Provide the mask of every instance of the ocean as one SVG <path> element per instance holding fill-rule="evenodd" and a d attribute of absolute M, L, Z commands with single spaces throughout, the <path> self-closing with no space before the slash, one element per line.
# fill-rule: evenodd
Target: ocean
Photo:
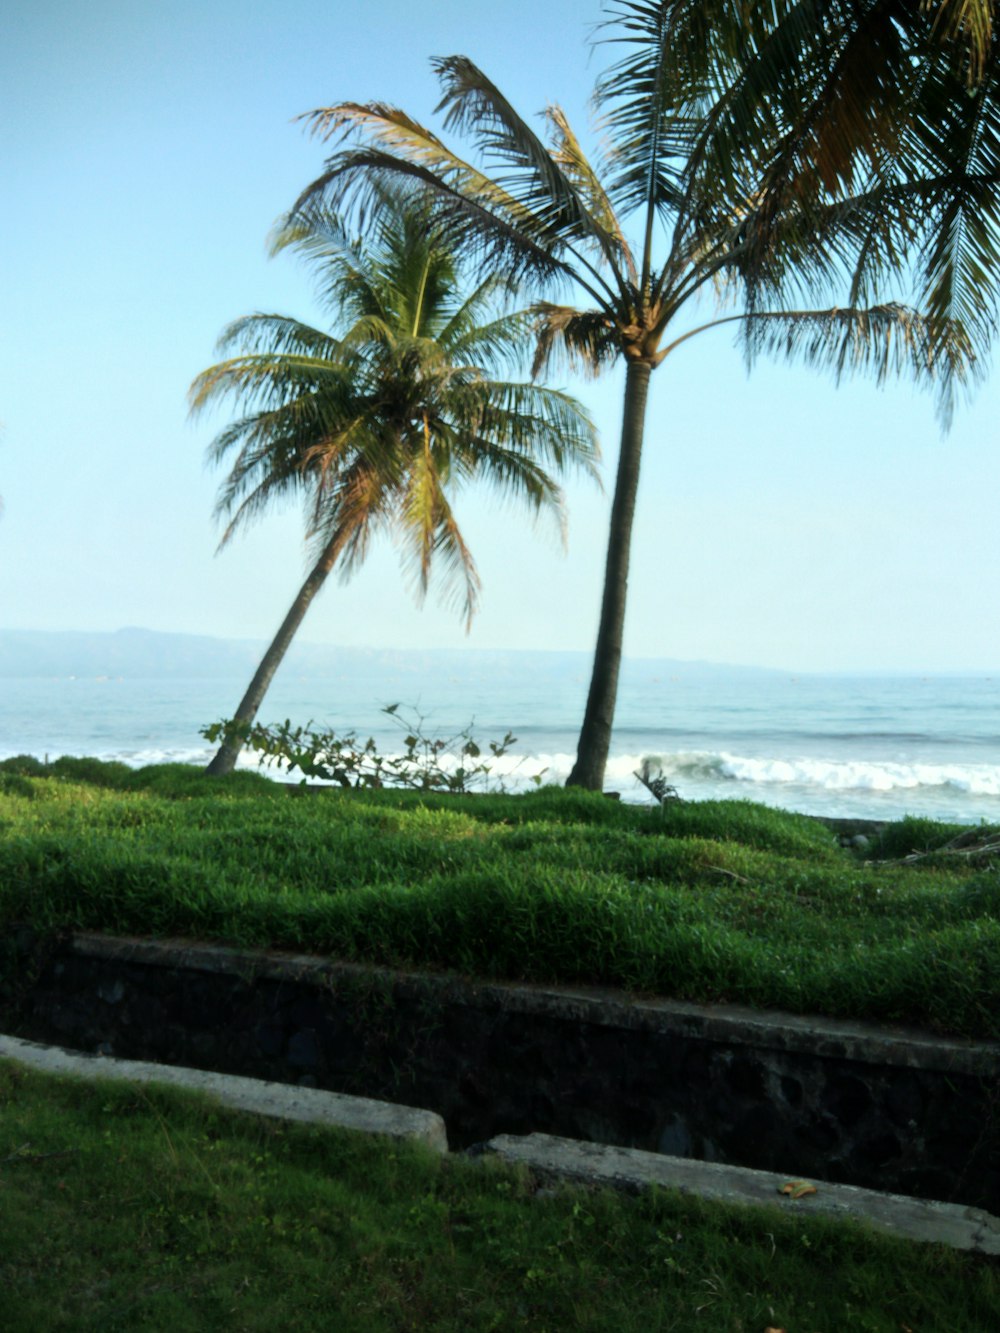
<path fill-rule="evenodd" d="M 635 803 L 652 799 L 633 773 L 649 757 L 685 799 L 746 799 L 811 814 L 879 819 L 916 815 L 965 822 L 1000 822 L 1000 678 L 820 676 L 635 660 L 625 663 L 606 785 Z M 410 720 L 419 711 L 427 736 L 451 737 L 469 725 L 483 748 L 509 731 L 518 739 L 494 772 L 516 790 L 541 771 L 544 781 L 564 781 L 572 761 L 585 697 L 589 662 L 582 654 L 471 653 L 359 654 L 343 670 L 282 668 L 264 704 L 259 720 L 309 722 L 375 739 L 384 753 L 398 753 L 404 731 L 380 709 L 397 702 Z M 9 676 L 0 680 L 0 758 L 22 753 L 51 758 L 66 754 L 115 759 L 137 766 L 167 761 L 204 764 L 213 752 L 198 728 L 233 713 L 249 675 L 155 676 Z M 245 754 L 241 762 L 255 767 L 256 757 Z"/>

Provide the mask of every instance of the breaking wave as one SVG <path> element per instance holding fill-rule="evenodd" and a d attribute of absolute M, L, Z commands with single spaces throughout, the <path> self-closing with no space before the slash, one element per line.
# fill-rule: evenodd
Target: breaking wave
<path fill-rule="evenodd" d="M 784 788 L 809 789 L 817 793 L 891 793 L 948 791 L 969 796 L 1000 798 L 1000 764 L 905 762 L 851 759 L 757 757 L 721 751 L 686 751 L 666 754 L 612 753 L 608 761 L 606 786 L 620 786 L 626 799 L 641 800 L 647 795 L 634 776 L 646 759 L 660 769 L 667 781 L 694 796 L 704 794 L 703 788 L 726 788 L 730 794 L 762 799 L 762 789 L 770 789 L 776 797 Z M 537 776 L 544 783 L 564 783 L 576 756 L 568 752 L 527 754 L 512 752 L 492 762 L 492 776 L 514 789 L 530 787 Z M 205 763 L 214 750 L 205 746 L 105 751 L 100 757 L 118 759 L 135 766 L 163 762 Z M 238 766 L 257 768 L 257 757 L 244 751 Z M 444 765 L 454 767 L 458 761 L 444 758 Z"/>
<path fill-rule="evenodd" d="M 885 792 L 945 788 L 971 795 L 1000 797 L 1000 765 L 913 763 L 849 759 L 839 760 L 806 757 L 774 758 L 742 756 L 724 752 L 716 754 L 697 752 L 663 756 L 659 759 L 664 773 L 670 780 L 697 779 L 770 786 L 805 786 L 831 792 Z"/>

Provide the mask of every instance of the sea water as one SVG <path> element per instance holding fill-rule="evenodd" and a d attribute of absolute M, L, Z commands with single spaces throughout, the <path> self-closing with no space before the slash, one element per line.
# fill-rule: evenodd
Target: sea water
<path fill-rule="evenodd" d="M 635 661 L 625 663 L 605 786 L 632 802 L 652 799 L 634 775 L 645 759 L 686 799 L 748 799 L 813 814 L 881 819 L 911 814 L 964 822 L 1000 822 L 1000 677 L 863 678 L 732 671 Z M 383 754 L 399 753 L 406 730 L 382 708 L 395 703 L 408 724 L 419 714 L 424 735 L 450 738 L 469 726 L 483 749 L 509 732 L 518 739 L 496 764 L 492 775 L 517 790 L 540 774 L 545 782 L 564 782 L 572 763 L 587 687 L 587 661 L 581 656 L 578 668 L 548 667 L 542 654 L 506 654 L 504 670 L 485 668 L 470 653 L 467 666 L 454 654 L 443 669 L 425 656 L 406 669 L 398 654 L 386 664 L 370 663 L 364 671 L 319 675 L 279 673 L 261 709 L 260 721 L 308 722 L 376 740 Z M 241 678 L 61 678 L 0 679 L 0 755 L 87 755 L 139 765 L 170 761 L 204 764 L 213 752 L 199 728 L 233 713 L 247 681 Z M 241 765 L 256 766 L 254 755 L 243 755 Z"/>

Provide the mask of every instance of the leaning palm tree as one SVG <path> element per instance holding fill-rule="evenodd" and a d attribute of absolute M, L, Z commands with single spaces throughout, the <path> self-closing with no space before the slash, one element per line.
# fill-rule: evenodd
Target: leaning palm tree
<path fill-rule="evenodd" d="M 420 596 L 426 591 L 434 559 L 444 565 L 450 591 L 470 623 L 481 586 L 472 556 L 453 512 L 452 497 L 465 483 L 481 478 L 508 496 L 561 513 L 561 490 L 552 476 L 576 464 L 591 469 L 597 452 L 593 426 L 577 403 L 562 392 L 504 377 L 525 354 L 527 317 L 503 308 L 497 279 L 487 278 L 465 293 L 454 250 L 441 237 L 427 208 L 397 192 L 381 192 L 363 240 L 351 240 L 338 220 L 321 209 L 279 232 L 276 247 L 292 246 L 317 268 L 321 297 L 336 317 L 336 332 L 325 332 L 283 315 L 257 314 L 237 320 L 221 335 L 220 348 L 238 353 L 198 375 L 191 388 L 192 412 L 228 397 L 247 413 L 221 432 L 209 448 L 212 460 L 232 462 L 216 508 L 228 521 L 220 545 L 276 502 L 295 494 L 305 499 L 313 565 L 250 682 L 207 772 L 229 773 L 278 666 L 315 596 L 335 566 L 346 577 L 360 565 L 375 535 L 390 528 L 399 536 Z"/>
<path fill-rule="evenodd" d="M 798 224 L 794 200 L 784 206 L 783 243 L 771 268 L 773 307 L 738 302 L 745 289 L 752 223 L 759 208 L 759 170 L 781 131 L 780 117 L 760 117 L 757 138 L 725 172 L 696 171 L 721 96 L 699 59 L 700 45 L 687 33 L 675 42 L 670 0 L 620 0 L 612 9 L 610 39 L 625 49 L 598 83 L 595 97 L 605 141 L 603 160 L 593 166 L 559 107 L 547 109 L 542 133 L 520 117 L 496 86 L 467 57 L 453 56 L 433 61 L 441 82 L 445 129 L 469 133 L 479 151 L 478 165 L 399 109 L 383 103 L 344 102 L 312 112 L 307 118 L 314 132 L 337 143 L 322 175 L 304 192 L 288 216 L 307 214 L 318 202 L 362 214 L 388 181 L 406 180 L 433 198 L 451 238 L 465 246 L 486 272 L 503 272 L 511 284 L 532 284 L 539 296 L 560 285 L 580 298 L 575 304 L 538 300 L 536 372 L 558 354 L 592 371 L 623 360 L 626 368 L 622 429 L 593 672 L 570 784 L 600 789 L 610 746 L 624 629 L 631 537 L 651 373 L 692 336 L 729 320 L 745 332 L 747 347 L 831 368 L 838 375 L 859 369 L 881 378 L 900 372 L 939 384 L 944 402 L 969 365 L 969 347 L 960 324 L 944 316 L 928 320 L 898 301 L 797 304 L 796 265 L 808 256 L 834 298 L 846 264 L 843 226 L 826 252 Z M 723 306 L 706 313 L 704 298 L 714 292 Z"/>

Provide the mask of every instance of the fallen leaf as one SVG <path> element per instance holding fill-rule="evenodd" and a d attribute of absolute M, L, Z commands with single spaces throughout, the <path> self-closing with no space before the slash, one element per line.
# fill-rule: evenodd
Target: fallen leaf
<path fill-rule="evenodd" d="M 792 1180 L 778 1187 L 778 1193 L 789 1196 L 793 1199 L 798 1199 L 808 1195 L 818 1193 L 817 1187 L 806 1181 L 802 1180 Z"/>

